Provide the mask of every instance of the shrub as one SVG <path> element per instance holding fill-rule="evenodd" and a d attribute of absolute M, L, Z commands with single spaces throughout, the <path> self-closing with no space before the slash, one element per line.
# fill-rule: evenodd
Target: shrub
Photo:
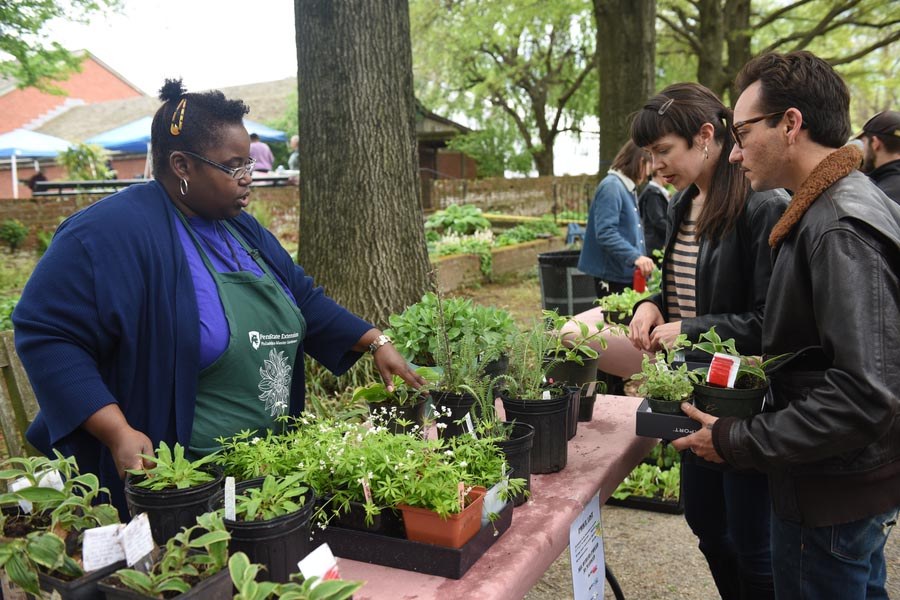
<path fill-rule="evenodd" d="M 16 219 L 6 219 L 0 226 L 0 239 L 7 244 L 11 252 L 15 252 L 21 243 L 27 236 L 29 231 L 27 225 Z"/>

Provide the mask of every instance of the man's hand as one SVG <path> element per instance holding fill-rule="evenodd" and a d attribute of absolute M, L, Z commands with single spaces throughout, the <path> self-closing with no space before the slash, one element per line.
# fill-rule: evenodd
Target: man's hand
<path fill-rule="evenodd" d="M 696 432 L 671 442 L 673 447 L 680 451 L 688 449 L 701 458 L 708 461 L 718 463 L 725 463 L 724 459 L 716 452 L 712 438 L 712 432 L 713 424 L 719 419 L 701 411 L 687 402 L 681 404 L 682 411 L 692 419 L 701 423 L 702 427 Z"/>

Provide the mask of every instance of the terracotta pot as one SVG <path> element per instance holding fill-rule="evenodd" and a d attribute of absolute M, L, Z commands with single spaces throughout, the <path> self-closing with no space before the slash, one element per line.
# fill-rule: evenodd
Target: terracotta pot
<path fill-rule="evenodd" d="M 441 518 L 437 513 L 432 510 L 400 504 L 397 508 L 402 512 L 408 540 L 427 543 L 454 548 L 460 548 L 473 537 L 477 534 L 481 526 L 481 517 L 484 498 L 486 491 L 485 487 L 475 486 L 467 496 L 468 505 L 459 513 L 451 514 L 445 519 Z"/>

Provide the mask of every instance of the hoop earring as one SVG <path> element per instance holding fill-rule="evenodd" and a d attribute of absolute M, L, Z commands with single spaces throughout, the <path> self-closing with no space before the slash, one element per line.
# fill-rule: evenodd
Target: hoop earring
<path fill-rule="evenodd" d="M 707 160 L 709 159 L 708 145 L 705 145 L 704 148 L 704 159 Z"/>
<path fill-rule="evenodd" d="M 183 197 L 187 195 L 188 189 L 188 184 L 187 180 L 182 178 L 179 185 L 179 190 L 180 192 Z"/>

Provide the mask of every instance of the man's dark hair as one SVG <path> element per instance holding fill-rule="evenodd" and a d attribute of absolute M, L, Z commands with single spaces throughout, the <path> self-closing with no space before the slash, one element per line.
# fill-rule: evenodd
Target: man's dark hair
<path fill-rule="evenodd" d="M 181 81 L 167 79 L 159 93 L 159 97 L 163 104 L 154 115 L 151 127 L 151 136 L 153 175 L 157 179 L 169 169 L 168 160 L 171 152 L 178 150 L 190 151 L 204 156 L 209 149 L 222 142 L 222 129 L 224 125 L 242 124 L 244 115 L 249 112 L 249 108 L 240 100 L 227 100 L 223 93 L 216 90 L 199 93 L 187 93 Z"/>
<path fill-rule="evenodd" d="M 827 62 L 807 51 L 798 51 L 785 54 L 767 53 L 750 60 L 742 69 L 736 78 L 736 87 L 741 92 L 758 80 L 762 84 L 758 109 L 763 114 L 785 111 L 791 108 L 797 108 L 803 115 L 803 127 L 807 129 L 811 140 L 823 146 L 837 148 L 845 144 L 851 134 L 849 111 L 850 93 L 844 81 Z M 771 119 L 768 126 L 773 126 Z"/>
<path fill-rule="evenodd" d="M 252 142 L 256 142 L 260 140 L 260 139 L 259 135 L 255 133 L 251 133 L 250 136 L 251 143 Z"/>
<path fill-rule="evenodd" d="M 900 153 L 900 138 L 895 136 L 879 134 L 864 134 L 869 137 L 877 137 L 881 142 L 886 152 L 893 154 Z"/>

